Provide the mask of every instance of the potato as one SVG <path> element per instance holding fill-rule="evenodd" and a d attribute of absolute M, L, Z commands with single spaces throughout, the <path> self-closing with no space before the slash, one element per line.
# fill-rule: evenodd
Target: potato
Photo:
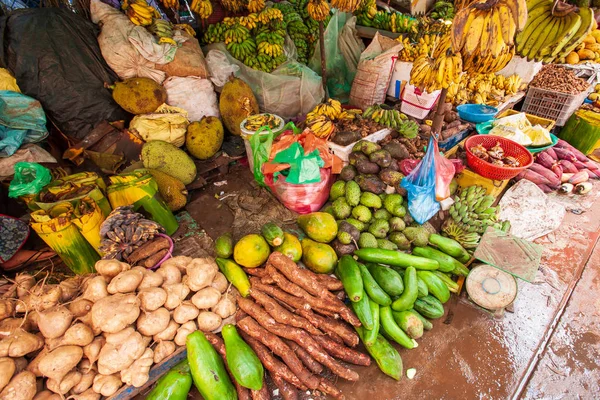
<path fill-rule="evenodd" d="M 38 327 L 43 336 L 48 339 L 54 339 L 63 335 L 70 326 L 73 319 L 73 315 L 65 306 L 58 306 L 42 312 L 38 312 Z"/>
<path fill-rule="evenodd" d="M 32 311 L 26 314 L 26 323 L 29 327 L 27 330 L 30 332 L 34 332 L 39 331 L 38 323 L 39 317 L 39 313 L 36 311 Z"/>
<path fill-rule="evenodd" d="M 83 347 L 83 351 L 85 356 L 91 363 L 95 363 L 99 356 L 100 352 L 106 341 L 105 337 L 99 336 L 94 339 L 91 343 Z"/>
<path fill-rule="evenodd" d="M 237 308 L 234 300 L 232 300 L 231 296 L 226 295 L 222 297 L 220 301 L 212 308 L 212 312 L 218 315 L 223 319 L 227 318 L 235 313 Z"/>
<path fill-rule="evenodd" d="M 95 303 L 99 300 L 108 296 L 107 285 L 105 280 L 103 276 L 96 276 L 87 280 L 83 285 L 84 291 L 81 298 L 86 299 L 94 303 Z"/>
<path fill-rule="evenodd" d="M 91 388 L 80 394 L 73 394 L 66 399 L 68 400 L 100 400 L 102 396 L 102 395 L 97 393 Z"/>
<path fill-rule="evenodd" d="M 199 314 L 198 319 L 198 329 L 207 332 L 213 331 L 219 327 L 222 321 L 222 318 L 214 312 L 204 311 Z"/>
<path fill-rule="evenodd" d="M 120 274 L 120 273 L 131 269 L 129 264 L 112 259 L 113 260 L 100 260 L 95 264 L 95 268 L 98 273 L 104 277 L 112 279 L 113 278 Z"/>
<path fill-rule="evenodd" d="M 18 329 L 0 341 L 0 357 L 4 357 L 8 356 L 14 358 L 21 357 L 36 351 L 43 347 L 44 343 L 43 339 L 33 334 L 27 332 L 21 329 Z"/>
<path fill-rule="evenodd" d="M 178 329 L 179 329 L 180 325 L 173 320 L 171 319 L 169 323 L 169 324 L 165 330 L 153 336 L 153 340 L 156 342 L 163 341 L 170 341 L 174 339 Z"/>
<path fill-rule="evenodd" d="M 94 303 L 92 301 L 79 297 L 71 302 L 68 306 L 69 311 L 73 314 L 74 317 L 80 317 L 85 315 L 91 310 Z"/>
<path fill-rule="evenodd" d="M 74 394 L 80 394 L 92 387 L 94 378 L 98 372 L 93 369 L 90 369 L 86 372 L 82 372 L 81 379 L 70 391 Z"/>
<path fill-rule="evenodd" d="M 154 287 L 159 288 L 163 283 L 164 279 L 162 275 L 155 272 L 151 270 L 146 270 L 143 278 L 137 289 L 139 291 L 142 289 Z"/>
<path fill-rule="evenodd" d="M 164 262 L 161 266 L 162 267 L 168 267 L 175 266 L 181 271 L 179 272 L 185 273 L 187 265 L 192 261 L 192 257 L 182 256 L 177 256 L 169 259 Z"/>
<path fill-rule="evenodd" d="M 83 351 L 81 347 L 77 346 L 62 346 L 47 353 L 39 362 L 39 370 L 42 375 L 59 382 L 80 362 L 83 356 Z"/>
<path fill-rule="evenodd" d="M 106 335 L 106 343 L 101 349 L 97 363 L 99 373 L 103 375 L 111 375 L 129 367 L 134 361 L 142 355 L 146 347 L 142 335 L 131 327 L 129 327 L 119 332 Z"/>
<path fill-rule="evenodd" d="M 49 351 L 45 346 L 31 361 L 26 368 L 26 370 L 31 372 L 37 377 L 42 377 L 42 373 L 39 369 L 39 364 L 40 362 Z"/>
<path fill-rule="evenodd" d="M 36 394 L 37 390 L 35 375 L 28 371 L 23 371 L 13 377 L 10 381 L 0 393 L 0 400 L 32 400 Z"/>
<path fill-rule="evenodd" d="M 83 316 L 77 318 L 77 321 L 84 323 L 86 325 L 91 328 L 94 333 L 95 336 L 102 334 L 102 329 L 101 329 L 93 324 L 93 320 L 91 311 Z"/>
<path fill-rule="evenodd" d="M 187 284 L 192 291 L 198 291 L 210 285 L 218 271 L 218 267 L 215 261 L 211 258 L 205 257 L 207 258 L 195 258 L 186 268 L 188 279 Z"/>
<path fill-rule="evenodd" d="M 155 272 L 163 277 L 163 285 L 170 285 L 180 283 L 182 278 L 182 274 L 180 270 L 177 266 L 170 264 L 165 264 L 160 265 L 162 266 Z"/>
<path fill-rule="evenodd" d="M 81 381 L 82 375 L 80 371 L 74 370 L 70 372 L 59 382 L 52 379 L 48 379 L 46 383 L 47 388 L 53 392 L 59 394 L 63 395 L 67 393 L 76 385 Z"/>
<path fill-rule="evenodd" d="M 167 299 L 167 292 L 163 288 L 155 287 L 142 288 L 138 293 L 138 298 L 140 299 L 141 305 L 142 310 L 149 311 L 153 311 L 163 306 Z"/>
<path fill-rule="evenodd" d="M 30 325 L 27 320 L 25 320 L 22 318 L 8 318 L 0 321 L 0 338 L 4 338 L 19 330 L 30 331 Z"/>
<path fill-rule="evenodd" d="M 170 310 L 174 310 L 178 306 L 180 305 L 183 300 L 187 297 L 190 291 L 189 287 L 182 283 L 176 283 L 174 284 L 163 284 L 163 288 L 167 293 L 167 298 L 164 307 Z"/>
<path fill-rule="evenodd" d="M 94 304 L 91 310 L 93 326 L 100 328 L 104 332 L 115 333 L 124 329 L 129 325 L 136 321 L 140 313 L 140 300 L 133 294 L 115 294 L 101 299 Z"/>
<path fill-rule="evenodd" d="M 0 392 L 9 383 L 16 370 L 16 365 L 13 359 L 6 357 L 2 357 L 0 360 Z M 173 343 L 171 342 L 163 342 L 166 343 Z"/>
<path fill-rule="evenodd" d="M 207 287 L 202 289 L 193 295 L 191 299 L 192 303 L 199 309 L 209 309 L 217 304 L 221 298 L 221 292 L 217 289 L 213 287 Z"/>
<path fill-rule="evenodd" d="M 188 322 L 180 326 L 178 330 L 174 340 L 177 345 L 180 346 L 185 346 L 186 342 L 187 336 L 197 330 L 196 322 L 192 321 L 188 321 Z"/>
<path fill-rule="evenodd" d="M 60 282 L 59 285 L 61 288 L 61 295 L 60 302 L 65 303 L 75 298 L 79 291 L 83 280 L 82 276 L 77 275 L 77 276 L 69 278 L 65 280 Z"/>
<path fill-rule="evenodd" d="M 19 358 L 14 358 L 13 360 L 15 363 L 15 373 L 19 373 L 24 370 L 25 370 L 29 362 L 28 361 L 25 357 L 17 357 Z"/>
<path fill-rule="evenodd" d="M 13 300 L 5 299 L 0 299 L 0 321 L 1 321 L 12 316 L 15 311 L 15 308 Z"/>
<path fill-rule="evenodd" d="M 65 398 L 58 394 L 52 392 L 48 390 L 44 390 L 42 391 L 37 393 L 33 399 L 34 400 L 64 400 L 62 399 Z"/>
<path fill-rule="evenodd" d="M 134 292 L 137 288 L 141 282 L 144 277 L 144 272 L 138 269 L 132 269 L 127 271 L 122 272 L 111 280 L 111 281 L 107 288 L 108 293 L 112 294 L 121 293 L 127 293 Z"/>
<path fill-rule="evenodd" d="M 153 360 L 156 365 L 174 353 L 176 349 L 175 343 L 171 341 L 160 341 L 154 350 Z"/>
<path fill-rule="evenodd" d="M 166 329 L 170 321 L 170 313 L 166 308 L 162 307 L 154 311 L 142 312 L 137 321 L 137 329 L 140 334 L 147 336 L 152 336 L 161 332 Z"/>
<path fill-rule="evenodd" d="M 76 323 L 69 328 L 65 333 L 63 337 L 55 339 L 46 339 L 46 346 L 50 348 L 51 350 L 57 347 L 64 345 L 75 345 L 83 347 L 89 345 L 94 339 L 94 333 L 90 327 L 82 323 Z"/>
<path fill-rule="evenodd" d="M 183 324 L 191 320 L 194 320 L 198 315 L 200 311 L 192 302 L 188 300 L 189 301 L 184 301 L 174 310 L 173 315 L 173 320 L 179 324 Z"/>
<path fill-rule="evenodd" d="M 227 289 L 229 287 L 229 283 L 226 277 L 221 272 L 217 272 L 210 286 L 215 288 L 219 290 L 223 294 Z"/>
<path fill-rule="evenodd" d="M 149 379 L 149 373 L 150 369 L 153 364 L 153 350 L 150 348 L 146 348 L 142 356 L 135 361 L 131 366 L 126 369 L 121 371 L 121 379 L 123 383 L 136 387 L 142 387 Z"/>
<path fill-rule="evenodd" d="M 17 297 L 21 298 L 28 294 L 32 287 L 34 287 L 36 283 L 35 277 L 32 276 L 26 273 L 17 274 L 14 280 L 15 281 Z"/>
<path fill-rule="evenodd" d="M 106 375 L 98 374 L 94 377 L 93 388 L 93 392 L 97 393 L 107 397 L 111 396 L 118 391 L 122 384 L 122 382 L 118 374 L 110 375 Z"/>

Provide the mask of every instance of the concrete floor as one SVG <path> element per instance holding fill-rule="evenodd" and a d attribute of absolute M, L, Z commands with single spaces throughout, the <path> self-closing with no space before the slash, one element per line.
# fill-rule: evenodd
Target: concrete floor
<path fill-rule="evenodd" d="M 536 241 L 545 248 L 540 269 L 534 283 L 519 281 L 519 292 L 512 312 L 499 319 L 474 305 L 465 296 L 453 297 L 446 305 L 446 316 L 434 322 L 434 329 L 426 333 L 419 341 L 419 347 L 412 350 L 400 350 L 405 369 L 414 368 L 418 371 L 413 381 L 405 378 L 397 382 L 383 375 L 375 365 L 367 368 L 356 368 L 362 379 L 354 384 L 340 380 L 336 383 L 348 399 L 375 399 L 379 400 L 408 398 L 431 399 L 591 399 L 600 397 L 600 301 L 598 295 L 600 288 L 600 248 L 597 244 L 600 231 L 600 184 L 589 195 L 570 205 L 574 212 L 568 212 L 560 229 Z M 247 187 L 252 178 L 247 168 L 234 169 L 227 179 L 227 185 L 207 188 L 201 197 L 214 199 L 214 194 L 222 191 L 226 193 Z M 211 236 L 226 230 L 224 222 L 233 220 L 227 214 L 227 207 L 221 207 L 203 221 L 204 210 L 188 209 Z"/>

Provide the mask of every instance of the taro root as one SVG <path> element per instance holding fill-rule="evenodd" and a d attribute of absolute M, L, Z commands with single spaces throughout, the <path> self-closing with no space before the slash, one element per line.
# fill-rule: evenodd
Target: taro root
<path fill-rule="evenodd" d="M 332 141 L 336 144 L 343 146 L 346 146 L 351 144 L 361 139 L 362 137 L 360 133 L 359 132 L 345 131 L 343 132 L 336 133 L 336 134 Z"/>
<path fill-rule="evenodd" d="M 387 186 L 384 182 L 379 179 L 376 175 L 358 175 L 355 179 L 362 191 L 367 191 L 376 194 L 380 194 L 384 193 Z"/>
<path fill-rule="evenodd" d="M 352 165 L 347 165 L 345 166 L 344 166 L 340 173 L 340 179 L 341 179 L 347 182 L 354 179 L 357 174 L 357 172 L 356 168 Z"/>
<path fill-rule="evenodd" d="M 370 154 L 369 159 L 372 163 L 375 163 L 382 168 L 386 168 L 389 167 L 393 160 L 391 155 L 387 150 L 383 149 L 374 152 Z"/>
<path fill-rule="evenodd" d="M 367 156 L 360 152 L 352 152 L 349 156 L 348 160 L 350 165 L 355 166 L 360 160 L 368 162 L 369 160 Z"/>
<path fill-rule="evenodd" d="M 395 186 L 399 184 L 400 182 L 404 177 L 404 176 L 401 172 L 395 171 L 389 168 L 388 168 L 381 170 L 378 176 L 385 183 L 390 186 Z"/>
<path fill-rule="evenodd" d="M 359 160 L 356 164 L 356 168 L 360 174 L 376 174 L 379 172 L 380 168 L 376 163 L 370 162 L 367 160 Z"/>

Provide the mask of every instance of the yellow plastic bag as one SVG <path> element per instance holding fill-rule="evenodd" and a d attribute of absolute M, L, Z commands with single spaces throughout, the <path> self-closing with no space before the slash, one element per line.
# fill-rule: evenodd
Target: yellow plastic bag
<path fill-rule="evenodd" d="M 19 86 L 17 84 L 16 80 L 8 70 L 0 67 L 0 90 L 6 90 L 21 93 Z"/>
<path fill-rule="evenodd" d="M 135 116 L 130 124 L 129 129 L 140 136 L 144 141 L 160 140 L 168 142 L 179 147 L 183 145 L 185 141 L 185 136 L 189 122 L 187 115 L 187 111 L 183 109 L 163 104 L 154 113 Z"/>

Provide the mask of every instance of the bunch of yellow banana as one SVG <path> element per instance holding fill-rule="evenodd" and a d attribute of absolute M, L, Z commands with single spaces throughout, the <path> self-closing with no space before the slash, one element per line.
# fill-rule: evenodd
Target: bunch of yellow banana
<path fill-rule="evenodd" d="M 403 44 L 403 49 L 399 53 L 399 60 L 413 62 L 419 55 L 432 55 L 433 46 L 439 41 L 439 35 L 431 34 L 427 34 L 419 38 L 418 42 L 414 43 L 407 37 L 400 36 L 396 39 Z"/>
<path fill-rule="evenodd" d="M 240 25 L 244 26 L 245 27 L 250 30 L 251 30 L 257 27 L 258 21 L 258 14 L 254 13 L 252 13 L 247 16 L 244 16 L 237 18 Z"/>
<path fill-rule="evenodd" d="M 274 58 L 281 56 L 283 53 L 283 49 L 281 45 L 277 44 L 272 44 L 265 41 L 264 42 L 260 42 L 257 47 L 258 53 L 268 55 Z"/>
<path fill-rule="evenodd" d="M 220 2 L 227 11 L 229 11 L 233 13 L 239 13 L 246 9 L 246 6 L 244 1 L 240 0 L 221 0 Z"/>
<path fill-rule="evenodd" d="M 417 57 L 413 63 L 413 66 L 410 73 L 410 84 L 414 86 L 422 88 L 429 84 L 435 81 L 435 73 L 434 68 L 435 64 L 435 60 L 428 55 L 424 54 Z"/>
<path fill-rule="evenodd" d="M 261 11 L 265 8 L 265 1 L 263 0 L 249 0 L 247 6 L 248 11 L 252 13 L 257 13 Z"/>
<path fill-rule="evenodd" d="M 200 16 L 201 19 L 205 19 L 209 18 L 212 14 L 213 12 L 213 8 L 211 3 L 210 0 L 193 0 L 191 6 L 192 11 Z"/>
<path fill-rule="evenodd" d="M 258 21 L 259 21 L 263 24 L 268 24 L 269 22 L 274 20 L 279 21 L 283 21 L 283 16 L 282 12 L 278 9 L 274 8 L 269 8 L 262 11 L 258 14 Z"/>
<path fill-rule="evenodd" d="M 326 0 L 310 0 L 307 5 L 307 10 L 308 14 L 313 20 L 318 21 L 322 21 L 326 20 L 329 15 L 330 11 L 330 7 Z"/>
<path fill-rule="evenodd" d="M 459 11 L 454 18 L 452 26 L 452 43 L 454 51 L 460 52 L 463 57 L 463 67 L 465 71 L 480 72 L 495 72 L 503 68 L 511 60 L 514 53 L 514 38 L 517 31 L 523 30 L 527 21 L 527 5 L 525 0 L 477 0 Z"/>
<path fill-rule="evenodd" d="M 337 118 L 339 121 L 344 120 L 353 120 L 357 118 L 357 116 L 362 114 L 362 110 L 358 109 L 348 109 L 350 110 L 345 110 L 340 113 Z"/>
<path fill-rule="evenodd" d="M 250 33 L 248 29 L 238 24 L 231 26 L 231 27 L 225 31 L 224 36 L 225 40 L 224 41 L 226 45 L 234 42 L 237 43 L 241 43 L 250 37 Z"/>
<path fill-rule="evenodd" d="M 333 122 L 326 116 L 311 112 L 307 114 L 306 125 L 317 137 L 326 139 L 334 132 L 335 126 Z"/>
<path fill-rule="evenodd" d="M 573 6 L 560 2 L 555 3 L 551 0 L 527 0 L 529 18 L 523 31 L 516 36 L 517 52 L 529 60 L 552 62 L 556 59 L 565 57 L 578 47 L 592 30 L 595 24 L 594 13 L 590 8 Z"/>
<path fill-rule="evenodd" d="M 158 44 L 169 44 L 173 46 L 178 46 L 178 44 L 173 38 L 167 37 L 160 37 Z"/>
<path fill-rule="evenodd" d="M 133 24 L 140 26 L 147 26 L 152 24 L 153 19 L 160 19 L 161 17 L 157 10 L 153 7 L 149 5 L 145 0 L 136 0 L 133 2 L 124 2 L 122 6 L 130 20 Z"/>
<path fill-rule="evenodd" d="M 442 89 L 446 89 L 453 83 L 459 81 L 462 73 L 462 59 L 460 54 L 447 51 L 447 53 L 437 55 L 435 58 L 434 68 L 435 74 L 435 82 L 429 82 L 425 84 L 425 89 L 430 93 L 436 90 Z"/>
<path fill-rule="evenodd" d="M 189 35 L 193 37 L 197 36 L 196 35 L 196 33 L 194 29 L 188 24 L 175 24 L 174 27 L 176 29 L 182 30 L 186 32 Z"/>
<path fill-rule="evenodd" d="M 314 113 L 318 115 L 326 115 L 329 119 L 334 120 L 338 119 L 342 111 L 341 103 L 339 101 L 332 99 L 328 99 L 325 103 L 321 103 L 316 106 L 312 111 Z"/>
<path fill-rule="evenodd" d="M 492 73 L 486 74 L 478 74 L 466 73 L 461 76 L 459 80 L 450 85 L 448 89 L 446 101 L 456 105 L 467 103 L 474 103 L 481 104 L 496 105 L 504 101 L 506 96 L 513 95 L 522 89 L 522 82 L 521 77 L 515 74 L 508 77 Z"/>
<path fill-rule="evenodd" d="M 163 4 L 165 8 L 172 8 L 178 10 L 179 8 L 179 0 L 161 0 L 162 5 Z"/>
<path fill-rule="evenodd" d="M 332 7 L 337 9 L 342 12 L 348 12 L 352 13 L 356 11 L 359 7 L 361 4 L 361 0 L 331 0 L 331 5 Z"/>

